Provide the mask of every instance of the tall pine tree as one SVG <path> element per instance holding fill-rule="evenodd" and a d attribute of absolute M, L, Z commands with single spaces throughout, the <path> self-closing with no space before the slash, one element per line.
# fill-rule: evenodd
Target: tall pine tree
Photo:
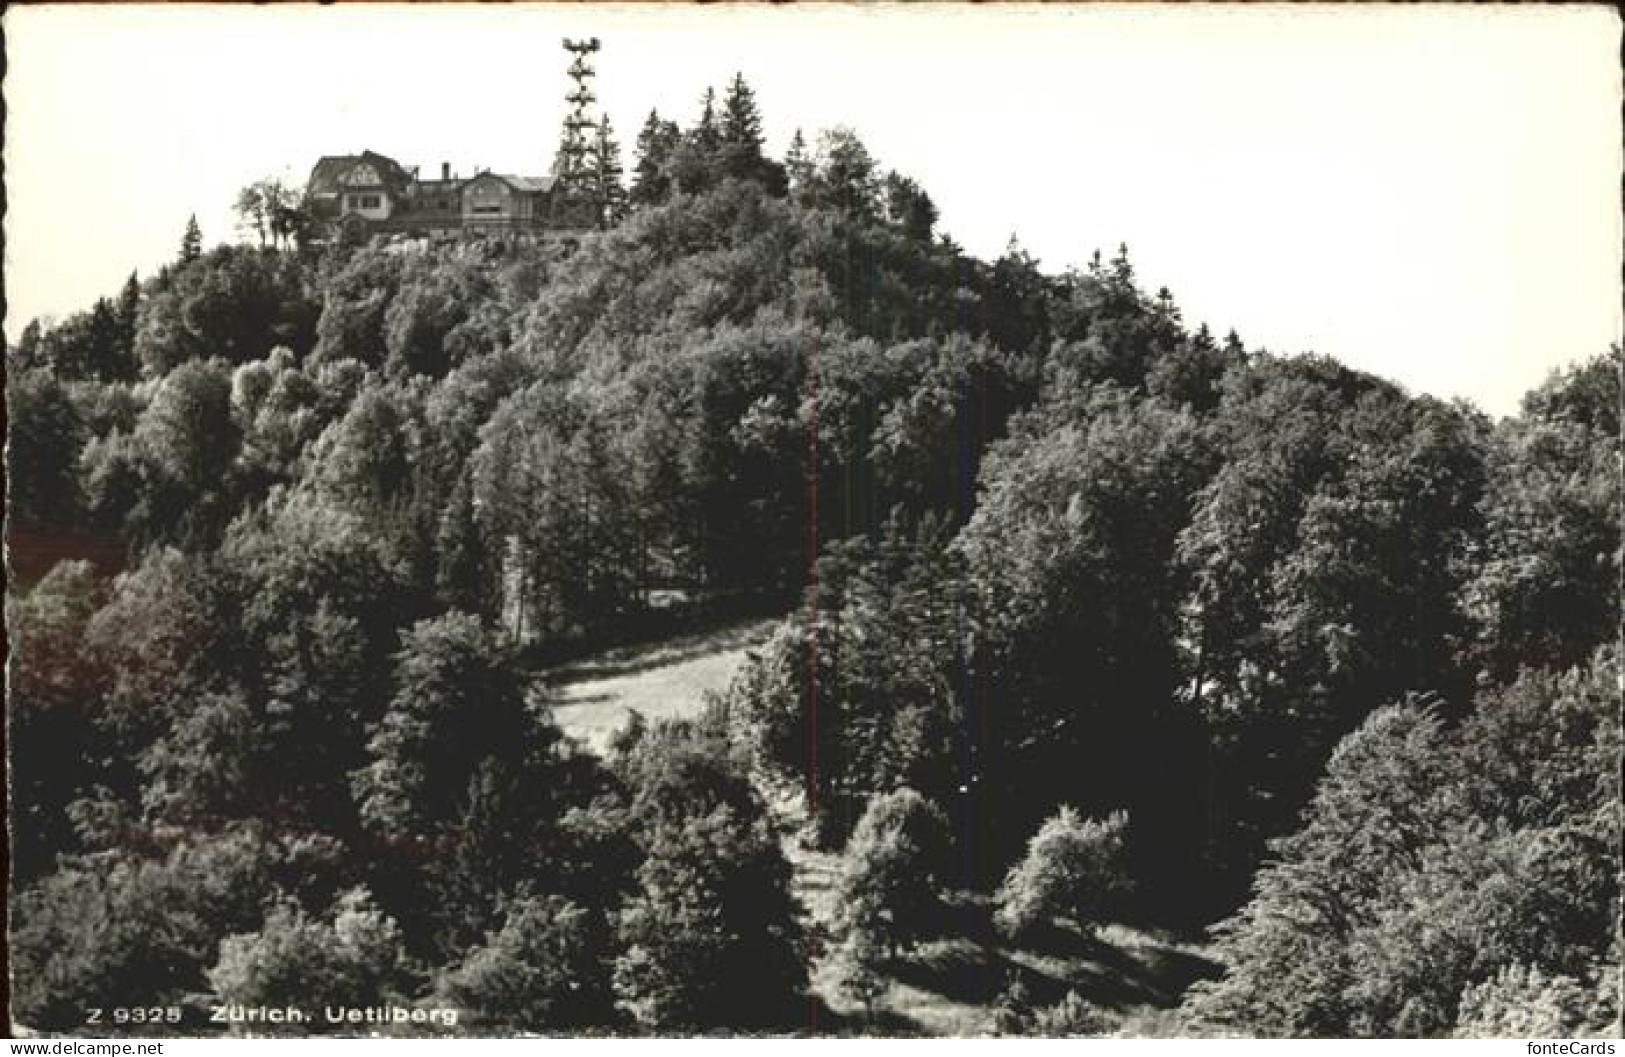
<path fill-rule="evenodd" d="M 736 73 L 724 102 L 721 130 L 721 139 L 728 156 L 726 165 L 731 175 L 748 176 L 762 158 L 762 123 L 753 92 L 740 73 Z"/>
<path fill-rule="evenodd" d="M 608 116 L 604 115 L 600 120 L 596 133 L 593 155 L 594 175 L 603 224 L 611 225 L 623 218 L 626 212 L 627 194 L 624 184 L 624 168 L 621 158 L 620 147 L 616 139 Z"/>
<path fill-rule="evenodd" d="M 720 124 L 717 115 L 714 89 L 707 88 L 702 101 L 702 110 L 698 123 L 685 133 L 673 153 L 670 169 L 672 182 L 678 191 L 688 194 L 700 194 L 715 186 L 722 177 L 721 165 L 723 142 Z"/>
<path fill-rule="evenodd" d="M 202 234 L 194 213 L 189 218 L 181 243 L 178 260 L 183 265 L 198 259 L 202 253 Z"/>
<path fill-rule="evenodd" d="M 781 196 L 786 193 L 788 182 L 784 168 L 764 156 L 762 119 L 752 90 L 741 74 L 736 74 L 730 85 L 724 104 L 721 122 L 718 166 L 721 176 L 753 180 L 761 184 L 772 194 Z"/>
<path fill-rule="evenodd" d="M 800 202 L 810 196 L 815 169 L 802 132 L 798 127 L 794 133 L 784 164 L 788 180 L 790 194 Z"/>
<path fill-rule="evenodd" d="M 141 295 L 137 273 L 132 270 L 121 290 L 116 307 L 118 334 L 119 354 L 132 376 L 136 373 L 136 360 L 134 349 Z"/>
<path fill-rule="evenodd" d="M 675 123 L 661 118 L 656 110 L 652 108 L 636 140 L 637 161 L 633 173 L 630 201 L 635 205 L 659 204 L 669 197 L 672 187 L 670 168 L 674 152 L 681 141 L 681 132 Z"/>
<path fill-rule="evenodd" d="M 714 89 L 708 87 L 703 97 L 701 118 L 689 134 L 690 141 L 704 154 L 714 153 L 722 141 L 721 132 L 716 118 L 715 97 Z"/>

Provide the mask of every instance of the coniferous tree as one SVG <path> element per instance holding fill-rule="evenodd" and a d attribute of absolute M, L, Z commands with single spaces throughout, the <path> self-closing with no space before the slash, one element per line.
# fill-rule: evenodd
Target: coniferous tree
<path fill-rule="evenodd" d="M 832 207 L 849 213 L 860 220 L 871 220 L 877 214 L 879 191 L 875 160 L 853 130 L 841 127 L 826 131 L 820 136 L 816 188 L 822 200 Z"/>
<path fill-rule="evenodd" d="M 491 544 L 485 537 L 478 522 L 471 485 L 465 475 L 455 486 L 439 521 L 436 544 L 437 557 L 436 584 L 438 597 L 448 606 L 489 618 L 495 615 L 493 602 L 498 571 Z"/>
<path fill-rule="evenodd" d="M 125 362 L 123 351 L 123 327 L 119 313 L 113 302 L 105 298 L 99 298 L 94 304 L 86 326 L 85 375 L 102 381 L 127 380 L 132 374 Z"/>
<path fill-rule="evenodd" d="M 627 192 L 623 182 L 625 173 L 618 142 L 615 138 L 608 114 L 602 116 L 596 134 L 593 153 L 594 175 L 604 224 L 614 224 L 624 217 L 627 203 Z"/>
<path fill-rule="evenodd" d="M 702 111 L 698 122 L 684 134 L 674 149 L 670 168 L 676 189 L 687 194 L 700 194 L 713 188 L 722 177 L 721 167 L 723 142 L 721 129 L 716 110 L 714 90 L 707 88 L 702 103 Z"/>
<path fill-rule="evenodd" d="M 131 368 L 121 362 L 121 324 L 118 311 L 113 302 L 106 298 L 99 298 L 88 312 L 75 313 L 57 326 L 34 337 L 34 354 L 27 359 L 47 367 L 62 379 L 124 380 L 132 376 Z"/>
<path fill-rule="evenodd" d="M 814 171 L 814 167 L 802 132 L 798 127 L 794 133 L 784 163 L 791 195 L 800 201 L 810 194 Z"/>
<path fill-rule="evenodd" d="M 129 372 L 130 378 L 135 375 L 137 368 L 134 346 L 141 296 L 137 273 L 132 270 L 120 293 L 116 310 L 118 329 L 119 354 L 122 362 L 121 367 Z"/>
<path fill-rule="evenodd" d="M 1110 263 L 1110 280 L 1116 287 L 1126 290 L 1134 289 L 1135 271 L 1130 259 L 1127 243 L 1120 243 L 1117 254 L 1113 257 Z"/>
<path fill-rule="evenodd" d="M 42 366 L 42 352 L 45 333 L 45 328 L 39 318 L 30 320 L 25 326 L 16 344 L 8 344 L 6 364 L 8 371 L 21 371 Z"/>
<path fill-rule="evenodd" d="M 786 193 L 788 181 L 784 168 L 764 156 L 762 119 L 752 90 L 740 74 L 736 74 L 730 85 L 723 107 L 720 125 L 717 168 L 720 176 L 754 180 L 766 188 L 771 195 L 780 196 Z"/>
<path fill-rule="evenodd" d="M 726 175 L 747 178 L 757 175 L 762 163 L 762 123 L 752 90 L 740 74 L 736 74 L 730 85 L 723 107 L 721 126 L 722 169 Z"/>
<path fill-rule="evenodd" d="M 721 135 L 724 143 L 740 148 L 755 156 L 760 157 L 762 145 L 762 122 L 753 91 L 740 73 L 736 73 L 724 102 Z"/>
<path fill-rule="evenodd" d="M 910 239 L 929 244 L 938 215 L 937 209 L 930 197 L 917 182 L 896 172 L 887 174 L 883 182 L 885 219 Z"/>
<path fill-rule="evenodd" d="M 652 108 L 636 141 L 637 162 L 634 168 L 630 199 L 632 205 L 648 205 L 662 202 L 671 194 L 672 184 L 670 169 L 674 154 L 683 136 L 675 123 L 661 118 Z"/>
<path fill-rule="evenodd" d="M 184 231 L 179 254 L 178 262 L 184 265 L 196 260 L 202 255 L 202 233 L 194 213 L 189 218 L 187 225 Z"/>
<path fill-rule="evenodd" d="M 705 154 L 713 154 L 722 141 L 722 134 L 717 121 L 714 89 L 708 86 L 703 97 L 701 117 L 689 134 L 690 140 Z"/>

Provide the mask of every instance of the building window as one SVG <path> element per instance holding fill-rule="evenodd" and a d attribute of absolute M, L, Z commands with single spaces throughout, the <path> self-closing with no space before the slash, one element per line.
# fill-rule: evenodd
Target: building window
<path fill-rule="evenodd" d="M 501 204 L 475 204 L 472 208 L 472 212 L 476 214 L 499 214 L 503 212 Z"/>
<path fill-rule="evenodd" d="M 367 209 L 378 208 L 380 204 L 380 196 L 376 195 L 363 195 L 358 197 L 360 198 L 360 206 Z"/>

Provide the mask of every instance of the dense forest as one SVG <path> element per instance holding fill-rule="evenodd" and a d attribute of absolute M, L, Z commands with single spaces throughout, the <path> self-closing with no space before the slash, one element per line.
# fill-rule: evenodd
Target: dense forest
<path fill-rule="evenodd" d="M 456 1007 L 473 1033 L 879 1031 L 883 985 L 933 936 L 954 930 L 989 951 L 1126 922 L 1204 944 L 1222 969 L 1138 1025 L 1074 992 L 1035 996 L 1019 979 L 995 980 L 993 1031 L 1048 1034 L 1126 1031 L 1267 1035 L 1570 1035 L 1619 1029 L 1620 352 L 1609 350 L 1553 376 L 1502 421 L 1312 356 L 1281 357 L 1186 324 L 1171 293 L 1142 290 L 1127 249 L 1056 276 L 1017 245 L 987 264 L 942 234 L 927 190 L 878 164 L 853 132 L 834 129 L 769 159 L 750 88 L 740 79 L 688 129 L 652 114 L 639 137 L 624 214 L 570 246 L 501 239 L 204 247 L 194 227 L 171 264 L 76 316 L 28 329 L 7 353 L 13 1019 L 40 1032 L 86 1032 L 89 1007 L 175 1010 L 129 1031 L 204 1031 L 213 1005 Z M 631 723 L 599 754 L 562 735 L 537 671 L 556 661 L 743 611 L 783 617 L 728 691 L 691 720 Z M 801 847 L 839 857 L 838 913 L 816 917 L 795 896 L 791 853 Z"/>

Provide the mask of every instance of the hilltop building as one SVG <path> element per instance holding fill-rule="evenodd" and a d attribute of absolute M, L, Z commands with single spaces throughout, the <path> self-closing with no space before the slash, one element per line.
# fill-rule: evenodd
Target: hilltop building
<path fill-rule="evenodd" d="M 607 120 L 601 125 L 591 112 L 596 99 L 591 87 L 595 71 L 589 58 L 600 49 L 599 39 L 566 40 L 562 43 L 573 59 L 568 72 L 573 88 L 566 98 L 570 106 L 552 176 L 516 176 L 477 170 L 467 178 L 456 177 L 444 162 L 438 179 L 422 179 L 415 167 L 409 170 L 390 157 L 368 150 L 356 155 L 329 155 L 317 160 L 307 184 L 304 204 L 318 241 L 333 237 L 362 238 L 376 233 L 431 237 L 486 233 L 543 237 L 565 235 L 600 226 L 610 219 L 619 194 L 618 179 L 612 176 Z"/>
<path fill-rule="evenodd" d="M 357 155 L 324 156 L 313 167 L 306 189 L 306 209 L 319 227 L 349 236 L 389 233 L 431 237 L 473 233 L 529 234 L 569 233 L 593 226 L 592 212 L 556 193 L 556 178 L 549 176 L 513 176 L 481 170 L 466 178 L 456 177 L 444 163 L 438 179 L 421 179 L 416 168 L 408 170 L 387 156 L 369 150 Z"/>

